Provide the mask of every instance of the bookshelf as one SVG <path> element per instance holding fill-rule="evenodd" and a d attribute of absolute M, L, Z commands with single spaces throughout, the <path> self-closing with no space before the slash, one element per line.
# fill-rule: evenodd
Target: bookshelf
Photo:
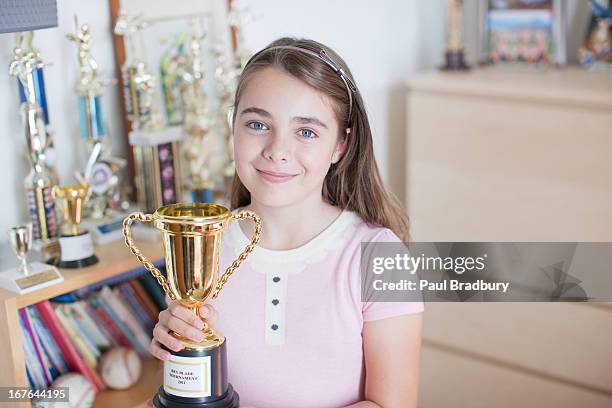
<path fill-rule="evenodd" d="M 19 321 L 18 309 L 22 308 L 121 274 L 141 266 L 122 241 L 118 241 L 102 246 L 96 246 L 95 250 L 100 260 L 96 265 L 80 269 L 60 269 L 65 281 L 59 284 L 26 294 L 21 295 L 0 289 L 0 359 L 0 386 L 28 387 L 28 383 L 26 375 L 23 336 Z M 152 397 L 161 383 L 161 363 L 151 358 L 143 361 L 143 368 L 141 377 L 137 384 L 127 390 L 121 391 L 105 390 L 97 395 L 95 407 L 145 407 L 148 399 Z M 145 256 L 151 260 L 160 260 L 164 256 L 162 246 L 159 242 L 150 242 L 142 241 L 137 244 Z M 31 407 L 29 402 L 12 405 L 18 407 Z"/>

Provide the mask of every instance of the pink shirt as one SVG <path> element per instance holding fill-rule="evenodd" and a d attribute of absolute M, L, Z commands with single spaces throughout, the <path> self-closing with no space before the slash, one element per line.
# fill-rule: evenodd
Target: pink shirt
<path fill-rule="evenodd" d="M 240 395 L 241 404 L 263 408 L 309 408 L 340 407 L 354 403 L 363 398 L 365 372 L 363 358 L 362 332 L 363 322 L 423 311 L 423 303 L 362 303 L 360 293 L 360 242 L 396 242 L 400 240 L 390 229 L 368 226 L 355 212 L 343 211 L 335 221 L 312 240 L 299 248 L 283 251 L 268 250 L 258 246 L 229 280 L 213 304 L 220 316 L 215 328 L 225 335 L 227 343 L 229 380 Z M 249 241 L 236 222 L 232 222 L 222 238 L 221 273 L 225 270 Z"/>

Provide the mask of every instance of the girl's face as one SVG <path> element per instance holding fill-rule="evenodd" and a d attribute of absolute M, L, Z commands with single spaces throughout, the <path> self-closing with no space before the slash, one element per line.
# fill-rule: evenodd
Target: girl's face
<path fill-rule="evenodd" d="M 344 143 L 340 144 L 338 138 L 339 131 L 331 100 L 325 95 L 279 68 L 269 66 L 254 74 L 250 79 L 239 101 L 234 128 L 234 142 L 236 170 L 242 182 L 251 194 L 252 200 L 268 206 L 285 206 L 321 198 L 322 184 L 331 164 L 339 160 L 344 149 Z"/>

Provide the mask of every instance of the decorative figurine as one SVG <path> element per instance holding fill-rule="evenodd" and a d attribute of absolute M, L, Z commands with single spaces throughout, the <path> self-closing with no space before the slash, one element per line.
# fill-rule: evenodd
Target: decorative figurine
<path fill-rule="evenodd" d="M 92 189 L 92 196 L 88 203 L 88 209 L 87 216 L 95 220 L 95 230 L 110 233 L 109 222 L 116 224 L 112 219 L 112 208 L 117 207 L 119 203 L 112 203 L 119 185 L 118 173 L 126 164 L 125 160 L 117 157 L 111 157 L 106 120 L 104 116 L 102 102 L 103 86 L 112 82 L 100 80 L 98 76 L 98 65 L 91 53 L 91 31 L 89 25 L 85 24 L 79 26 L 77 17 L 75 15 L 75 33 L 67 35 L 68 40 L 75 42 L 78 49 L 79 77 L 76 85 L 81 127 L 81 137 L 85 141 L 88 158 L 84 173 L 77 176 L 80 182 L 90 184 Z M 121 237 L 119 230 L 114 227 L 116 239 Z"/>
<path fill-rule="evenodd" d="M 152 211 L 164 205 L 177 202 L 182 194 L 179 143 L 182 137 L 181 128 L 177 126 L 165 127 L 160 116 L 153 103 L 153 97 L 155 86 L 155 77 L 151 74 L 135 44 L 135 36 L 148 25 L 140 16 L 131 16 L 122 12 L 117 22 L 114 30 L 116 34 L 125 36 L 127 45 L 127 57 L 123 69 L 123 78 L 127 113 L 133 130 L 129 133 L 129 142 L 133 149 L 135 173 L 135 182 L 139 208 L 146 211 Z"/>
<path fill-rule="evenodd" d="M 470 68 L 465 61 L 465 50 L 464 48 L 462 35 L 463 29 L 463 0 L 448 0 L 448 27 L 446 48 L 445 57 L 445 65 L 441 68 L 444 70 L 466 70 Z"/>
<path fill-rule="evenodd" d="M 612 6 L 608 0 L 591 0 L 593 12 L 589 26 L 587 37 L 583 46 L 579 51 L 579 59 L 582 65 L 591 70 L 609 71 L 612 72 Z"/>
<path fill-rule="evenodd" d="M 52 139 L 47 131 L 44 112 L 41 105 L 46 107 L 42 69 L 45 65 L 41 58 L 39 53 L 32 45 L 33 34 L 29 33 L 28 49 L 22 48 L 23 36 L 19 34 L 17 44 L 14 50 L 13 58 L 9 66 L 9 73 L 19 79 L 21 92 L 25 99 L 21 105 L 21 109 L 28 151 L 29 160 L 32 167 L 24 182 L 27 199 L 28 210 L 33 226 L 33 239 L 47 244 L 57 237 L 57 224 L 54 203 L 50 190 L 57 181 L 54 171 L 50 169 L 46 161 L 46 153 L 51 144 Z"/>

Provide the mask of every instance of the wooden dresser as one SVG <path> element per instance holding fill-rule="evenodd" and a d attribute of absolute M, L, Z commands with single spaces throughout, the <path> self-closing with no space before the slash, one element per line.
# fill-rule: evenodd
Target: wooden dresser
<path fill-rule="evenodd" d="M 587 73 L 578 68 L 545 71 L 486 68 L 464 73 L 429 72 L 411 76 L 408 82 L 407 109 L 406 200 L 413 241 L 612 241 L 612 74 Z M 604 303 L 428 303 L 425 314 L 420 396 L 419 407 L 612 407 L 612 304 Z"/>

